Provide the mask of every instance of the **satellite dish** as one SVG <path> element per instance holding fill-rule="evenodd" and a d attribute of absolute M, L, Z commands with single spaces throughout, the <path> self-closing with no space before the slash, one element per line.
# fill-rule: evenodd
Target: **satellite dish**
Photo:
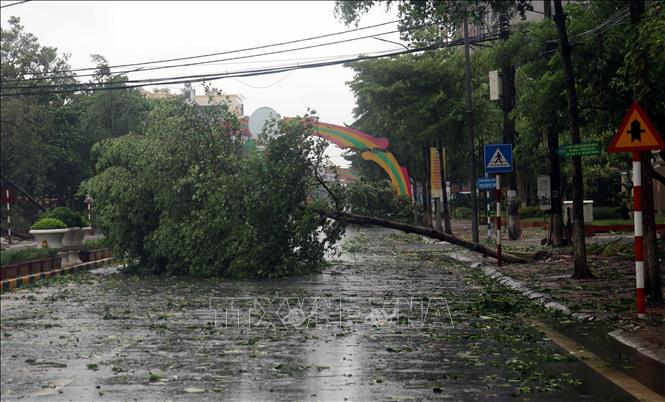
<path fill-rule="evenodd" d="M 274 119 L 280 119 L 281 116 L 273 109 L 269 107 L 260 107 L 253 112 L 249 119 L 248 124 L 248 128 L 253 138 L 257 138 L 262 131 L 265 125 L 269 122 Z M 272 136 L 276 135 L 276 133 L 269 129 L 268 135 Z"/>

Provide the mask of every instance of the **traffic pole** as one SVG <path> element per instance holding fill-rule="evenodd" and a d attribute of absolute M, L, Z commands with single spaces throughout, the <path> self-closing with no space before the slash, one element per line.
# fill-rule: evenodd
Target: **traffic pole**
<path fill-rule="evenodd" d="M 11 221 L 10 210 L 10 190 L 6 188 L 6 195 L 5 193 L 6 199 L 6 206 L 7 220 L 8 240 L 8 244 L 11 245 L 12 243 Z"/>
<path fill-rule="evenodd" d="M 486 203 L 487 223 L 487 237 L 488 241 L 490 241 L 492 236 L 491 233 L 491 196 L 490 191 L 486 191 Z"/>
<path fill-rule="evenodd" d="M 645 281 L 644 262 L 643 240 L 642 199 L 641 164 L 640 151 L 634 152 L 632 159 L 633 163 L 632 179 L 633 183 L 633 199 L 634 221 L 635 255 L 636 285 L 636 305 L 639 318 L 645 318 L 645 296 L 644 285 Z"/>
<path fill-rule="evenodd" d="M 496 174 L 496 233 L 497 255 L 498 267 L 502 266 L 501 245 L 501 197 L 500 178 L 500 174 Z"/>
<path fill-rule="evenodd" d="M 486 189 L 486 209 L 487 231 L 487 237 L 488 241 L 490 241 L 492 236 L 491 233 L 491 211 L 490 213 L 491 207 L 491 197 L 490 190 Z M 485 176 L 486 178 L 490 176 L 486 172 Z"/>

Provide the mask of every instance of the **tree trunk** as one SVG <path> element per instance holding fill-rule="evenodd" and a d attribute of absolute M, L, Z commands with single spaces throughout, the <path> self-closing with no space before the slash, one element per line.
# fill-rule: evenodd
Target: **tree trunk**
<path fill-rule="evenodd" d="M 452 234 L 452 228 L 451 223 L 449 206 L 447 196 L 447 186 L 445 172 L 445 159 L 444 161 L 445 154 L 443 149 L 442 143 L 439 138 L 438 145 L 438 149 L 440 165 L 441 186 L 442 190 L 443 219 L 444 221 L 444 232 L 448 234 Z"/>
<path fill-rule="evenodd" d="M 560 247 L 565 245 L 564 232 L 564 227 L 562 211 L 561 186 L 561 173 L 560 158 L 556 151 L 559 146 L 559 135 L 556 129 L 550 127 L 547 134 L 548 144 L 548 149 L 550 160 L 550 182 L 551 204 L 550 217 L 551 215 L 551 238 L 553 247 Z"/>
<path fill-rule="evenodd" d="M 464 18 L 465 72 L 466 111 L 466 124 L 468 131 L 468 158 L 469 168 L 468 175 L 472 216 L 471 214 L 472 224 L 472 239 L 474 243 L 479 243 L 478 220 L 478 207 L 476 189 L 476 183 L 475 148 L 475 134 L 472 103 L 472 88 L 469 43 L 468 38 L 468 19 L 466 14 Z"/>
<path fill-rule="evenodd" d="M 652 179 L 652 175 L 651 152 L 641 152 L 642 190 L 643 228 L 643 235 L 645 275 L 645 293 L 648 299 L 653 303 L 663 304 L 662 285 L 657 254 L 657 241 L 654 206 L 654 197 Z"/>
<path fill-rule="evenodd" d="M 515 139 L 514 120 L 510 118 L 510 114 L 514 107 L 514 79 L 515 71 L 512 65 L 507 65 L 502 68 L 502 80 L 503 96 L 501 102 L 503 113 L 503 143 L 511 144 L 515 144 Z M 521 236 L 521 230 L 518 212 L 519 208 L 519 199 L 517 196 L 517 179 L 515 170 L 508 174 L 508 190 L 516 192 L 514 197 L 507 197 L 508 233 L 510 240 L 518 240 Z"/>
<path fill-rule="evenodd" d="M 584 233 L 583 204 L 583 173 L 580 155 L 573 158 L 573 236 L 574 268 L 573 279 L 579 279 L 594 278 L 588 267 L 586 257 L 586 249 Z M 554 0 L 555 14 L 554 19 L 556 23 L 559 39 L 560 52 L 564 68 L 567 99 L 569 110 L 569 120 L 572 144 L 580 144 L 579 120 L 579 113 L 575 82 L 571 58 L 571 49 L 567 34 L 565 18 L 562 7 L 561 0 Z"/>
<path fill-rule="evenodd" d="M 659 263 L 657 256 L 657 242 L 654 206 L 654 199 L 652 178 L 653 172 L 651 161 L 651 152 L 641 152 L 642 192 L 643 228 L 643 239 L 645 282 L 645 295 L 653 303 L 660 304 L 664 303 Z M 642 59 L 640 77 L 635 94 L 636 98 L 644 101 L 646 107 L 656 101 L 648 84 L 643 81 L 647 74 L 648 65 L 645 57 L 639 46 L 639 41 L 636 41 Z M 631 21 L 635 29 L 635 37 L 637 37 L 637 32 L 641 17 L 645 9 L 644 0 L 637 0 L 629 2 Z"/>
<path fill-rule="evenodd" d="M 495 249 L 486 247 L 478 243 L 472 242 L 458 238 L 452 235 L 427 227 L 411 225 L 393 221 L 361 215 L 346 213 L 324 210 L 317 211 L 332 219 L 352 224 L 373 225 L 400 230 L 408 233 L 412 233 L 421 235 L 455 244 L 490 257 L 497 258 L 497 254 Z M 532 260 L 520 257 L 505 253 L 502 253 L 502 260 L 511 263 L 526 263 Z"/>

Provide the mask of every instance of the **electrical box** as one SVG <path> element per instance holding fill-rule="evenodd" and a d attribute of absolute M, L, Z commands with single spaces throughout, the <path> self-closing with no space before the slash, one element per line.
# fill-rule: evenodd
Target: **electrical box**
<path fill-rule="evenodd" d="M 497 70 L 489 72 L 489 80 L 490 100 L 499 100 L 503 93 L 502 89 L 501 76 L 500 72 Z"/>
<path fill-rule="evenodd" d="M 593 200 L 583 200 L 583 217 L 584 223 L 593 223 Z M 573 201 L 564 201 L 564 225 L 568 220 L 569 216 L 572 223 L 573 209 Z"/>

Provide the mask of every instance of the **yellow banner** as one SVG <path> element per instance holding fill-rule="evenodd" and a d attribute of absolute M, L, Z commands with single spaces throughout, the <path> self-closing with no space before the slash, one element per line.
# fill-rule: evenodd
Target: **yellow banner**
<path fill-rule="evenodd" d="M 441 179 L 441 168 L 438 150 L 434 147 L 430 147 L 430 166 L 431 188 L 432 197 L 437 197 L 442 198 L 443 194 L 442 192 Z"/>

